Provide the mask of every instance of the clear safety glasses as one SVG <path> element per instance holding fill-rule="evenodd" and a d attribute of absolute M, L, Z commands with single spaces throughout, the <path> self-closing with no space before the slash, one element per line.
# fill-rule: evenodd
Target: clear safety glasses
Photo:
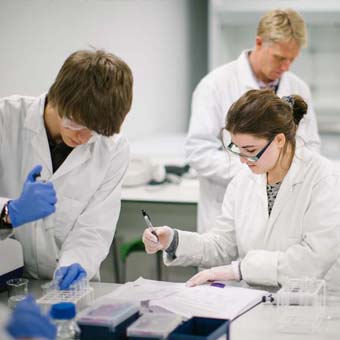
<path fill-rule="evenodd" d="M 64 128 L 69 129 L 73 131 L 80 131 L 84 130 L 90 131 L 92 136 L 97 134 L 93 131 L 88 129 L 87 127 L 79 124 L 65 117 L 63 117 L 62 120 L 62 124 Z"/>
<path fill-rule="evenodd" d="M 241 152 L 240 148 L 231 141 L 231 138 L 229 133 L 224 129 L 221 130 L 221 135 L 222 143 L 225 149 L 234 154 L 245 159 L 250 162 L 254 163 L 257 162 L 267 149 L 270 145 L 274 139 L 273 137 L 256 155 L 252 155 L 246 154 Z"/>
<path fill-rule="evenodd" d="M 78 131 L 87 129 L 86 127 L 76 123 L 73 121 L 65 117 L 63 117 L 62 120 L 62 124 L 64 128 L 69 129 L 74 131 Z"/>

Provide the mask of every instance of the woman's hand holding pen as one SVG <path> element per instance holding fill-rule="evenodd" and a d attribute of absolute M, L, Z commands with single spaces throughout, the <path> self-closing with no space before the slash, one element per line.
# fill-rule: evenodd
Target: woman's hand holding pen
<path fill-rule="evenodd" d="M 142 239 L 145 246 L 145 249 L 148 254 L 153 254 L 161 250 L 166 250 L 170 245 L 172 241 L 174 234 L 174 230 L 171 228 L 167 226 L 164 226 L 160 227 L 154 227 L 153 230 L 156 233 L 157 237 L 155 236 L 150 228 L 145 229 L 143 235 Z M 157 239 L 158 236 L 158 241 Z"/>

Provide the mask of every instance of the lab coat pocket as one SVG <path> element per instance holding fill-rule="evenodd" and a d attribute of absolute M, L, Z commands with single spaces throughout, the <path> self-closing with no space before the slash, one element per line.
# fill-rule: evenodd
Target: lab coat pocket
<path fill-rule="evenodd" d="M 56 214 L 55 219 L 54 232 L 58 246 L 61 247 L 61 245 L 64 241 L 70 232 L 73 228 L 84 207 L 85 203 L 81 201 L 71 198 L 64 196 L 58 199 Z"/>

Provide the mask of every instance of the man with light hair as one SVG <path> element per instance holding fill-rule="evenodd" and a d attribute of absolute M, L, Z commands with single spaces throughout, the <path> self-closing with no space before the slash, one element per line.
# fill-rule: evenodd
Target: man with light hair
<path fill-rule="evenodd" d="M 186 146 L 186 155 L 190 164 L 198 173 L 200 185 L 200 198 L 198 208 L 198 218 L 197 231 L 206 232 L 214 226 L 216 218 L 220 213 L 222 202 L 227 185 L 242 166 L 238 158 L 226 154 L 222 147 L 220 132 L 225 123 L 226 114 L 231 104 L 247 91 L 251 89 L 270 88 L 281 97 L 293 93 L 301 95 L 308 103 L 308 112 L 298 128 L 297 135 L 308 147 L 319 152 L 320 148 L 320 139 L 318 134 L 315 114 L 311 102 L 311 93 L 305 82 L 289 71 L 292 64 L 299 54 L 301 48 L 306 46 L 307 38 L 306 24 L 300 14 L 291 9 L 284 10 L 274 10 L 267 13 L 261 18 L 258 26 L 255 47 L 251 50 L 246 50 L 235 60 L 219 67 L 211 72 L 200 81 L 193 94 L 191 119 Z"/>

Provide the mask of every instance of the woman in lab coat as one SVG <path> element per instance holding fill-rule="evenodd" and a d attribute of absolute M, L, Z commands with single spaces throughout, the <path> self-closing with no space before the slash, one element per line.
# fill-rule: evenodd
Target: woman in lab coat
<path fill-rule="evenodd" d="M 144 231 L 143 239 L 148 253 L 165 250 L 164 262 L 168 265 L 191 265 L 211 268 L 197 274 L 187 282 L 191 286 L 201 284 L 210 280 L 244 280 L 250 284 L 268 285 L 275 286 L 283 283 L 286 278 L 296 277 L 325 278 L 330 287 L 336 287 L 340 281 L 340 268 L 338 260 L 340 247 L 340 174 L 336 173 L 332 163 L 318 154 L 307 149 L 296 137 L 297 127 L 307 110 L 307 105 L 298 95 L 280 98 L 269 90 L 250 90 L 230 107 L 226 120 L 226 129 L 231 137 L 228 141 L 224 140 L 224 144 L 231 153 L 238 155 L 243 166 L 227 188 L 224 199 L 221 216 L 216 221 L 211 221 L 215 228 L 204 234 L 175 230 L 166 226 L 156 229 L 159 240 L 148 230 Z"/>
<path fill-rule="evenodd" d="M 263 87 L 273 87 L 279 97 L 295 94 L 301 95 L 308 104 L 308 111 L 298 128 L 297 135 L 303 138 L 306 146 L 312 150 L 319 151 L 320 143 L 315 114 L 312 104 L 310 91 L 306 83 L 289 70 L 294 61 L 298 56 L 301 49 L 307 42 L 307 30 L 303 19 L 300 14 L 292 9 L 270 11 L 263 16 L 258 25 L 255 42 L 255 48 L 243 51 L 238 58 L 215 69 L 202 79 L 193 93 L 191 119 L 185 148 L 187 160 L 192 168 L 197 171 L 200 187 L 197 220 L 197 231 L 201 233 L 210 230 L 210 219 L 216 219 L 220 212 L 225 191 L 231 180 L 239 170 L 240 165 L 237 159 L 231 157 L 226 161 L 219 136 L 220 130 L 224 126 L 226 113 L 232 104 L 249 89 L 259 89 Z"/>

